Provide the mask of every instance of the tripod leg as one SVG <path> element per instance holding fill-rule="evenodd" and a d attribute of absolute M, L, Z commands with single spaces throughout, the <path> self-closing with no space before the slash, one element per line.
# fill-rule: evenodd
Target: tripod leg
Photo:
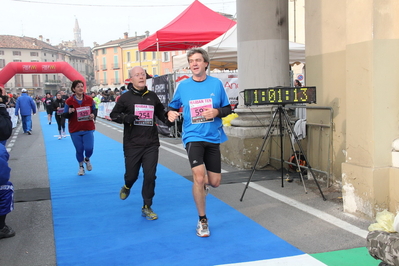
<path fill-rule="evenodd" d="M 316 176 L 313 171 L 309 162 L 306 157 L 305 153 L 304 153 L 301 145 L 296 134 L 293 130 L 292 126 L 288 123 L 289 133 L 290 135 L 294 136 L 296 142 L 300 150 L 300 152 L 304 157 L 304 158 L 307 163 L 308 171 L 310 171 L 314 178 L 314 180 L 317 186 L 324 201 L 326 201 L 326 199 L 324 195 L 316 178 L 315 178 Z M 289 121 L 287 112 L 285 111 L 287 110 L 282 109 L 286 121 Z M 298 167 L 300 167 L 299 163 L 298 162 Z"/>
<path fill-rule="evenodd" d="M 282 114 L 282 108 L 280 105 L 277 110 L 278 110 L 279 116 L 279 127 L 280 133 L 279 131 L 280 137 L 280 160 L 281 166 L 280 164 L 281 170 L 281 187 L 284 187 L 284 161 L 283 144 L 283 131 Z"/>
<path fill-rule="evenodd" d="M 274 113 L 268 129 L 263 142 L 260 150 L 257 156 L 257 158 L 254 165 L 252 170 L 245 187 L 241 197 L 239 201 L 243 201 L 243 198 L 251 180 L 254 173 L 256 169 L 256 167 L 259 161 L 264 150 L 264 147 L 272 131 L 270 130 L 273 128 L 275 119 L 278 111 L 277 108 Z"/>

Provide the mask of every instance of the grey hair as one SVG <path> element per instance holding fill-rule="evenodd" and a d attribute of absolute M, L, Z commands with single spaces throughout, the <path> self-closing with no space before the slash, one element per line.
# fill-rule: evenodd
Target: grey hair
<path fill-rule="evenodd" d="M 209 65 L 210 60 L 209 57 L 208 53 L 202 48 L 194 48 L 190 49 L 187 53 L 187 60 L 189 60 L 189 56 L 190 57 L 195 54 L 198 53 L 200 53 L 202 56 L 204 60 L 204 62 L 208 63 L 208 66 L 204 69 L 207 69 Z"/>
<path fill-rule="evenodd" d="M 135 66 L 128 71 L 129 76 L 130 80 L 132 78 L 132 74 L 130 73 L 134 70 L 132 69 L 139 68 L 140 68 L 145 71 L 145 69 L 143 67 L 139 66 Z"/>

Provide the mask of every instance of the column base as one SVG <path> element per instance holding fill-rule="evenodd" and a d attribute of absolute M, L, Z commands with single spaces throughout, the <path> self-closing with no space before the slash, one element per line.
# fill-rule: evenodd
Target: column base
<path fill-rule="evenodd" d="M 228 127 L 224 127 L 225 132 L 229 139 L 227 142 L 221 144 L 221 148 L 222 160 L 227 163 L 241 169 L 252 169 L 261 150 L 267 130 L 267 128 L 263 127 L 237 127 L 232 126 Z M 265 146 L 264 152 L 262 152 L 260 159 L 258 163 L 257 168 L 265 166 L 269 163 L 269 157 L 268 150 Z"/>

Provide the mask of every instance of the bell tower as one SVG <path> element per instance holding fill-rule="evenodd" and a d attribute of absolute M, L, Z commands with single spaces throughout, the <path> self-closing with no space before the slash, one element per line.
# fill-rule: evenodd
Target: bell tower
<path fill-rule="evenodd" d="M 76 17 L 75 20 L 75 24 L 73 32 L 74 30 L 74 42 L 77 48 L 78 47 L 82 47 L 84 46 L 83 44 L 83 40 L 81 38 L 81 29 L 79 27 L 78 21 Z"/>

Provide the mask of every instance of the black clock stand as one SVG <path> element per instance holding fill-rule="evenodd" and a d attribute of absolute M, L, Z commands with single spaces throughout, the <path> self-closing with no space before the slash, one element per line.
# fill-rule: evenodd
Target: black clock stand
<path fill-rule="evenodd" d="M 310 164 L 306 157 L 305 153 L 303 151 L 302 146 L 296 134 L 293 129 L 292 125 L 290 124 L 290 120 L 286 110 L 284 109 L 285 105 L 278 105 L 273 114 L 272 119 L 265 136 L 263 138 L 264 140 L 258 155 L 241 197 L 239 201 L 243 201 L 244 196 L 247 189 L 252 178 L 264 150 L 265 145 L 267 141 L 271 135 L 274 128 L 278 125 L 275 125 L 276 118 L 278 115 L 279 123 L 280 149 L 281 175 L 282 187 L 284 187 L 284 170 L 283 163 L 284 165 L 283 150 L 283 143 L 284 129 L 286 129 L 289 135 L 291 146 L 294 151 L 294 142 L 292 141 L 292 137 L 294 138 L 295 142 L 298 146 L 300 151 L 296 160 L 297 164 L 303 184 L 305 185 L 302 174 L 301 168 L 305 168 L 311 173 L 323 199 L 325 201 L 326 199 L 322 191 Z M 306 166 L 299 165 L 300 157 L 299 159 L 300 153 L 307 164 Z M 295 156 L 298 154 L 294 152 Z M 306 193 L 306 187 L 305 191 Z"/>

